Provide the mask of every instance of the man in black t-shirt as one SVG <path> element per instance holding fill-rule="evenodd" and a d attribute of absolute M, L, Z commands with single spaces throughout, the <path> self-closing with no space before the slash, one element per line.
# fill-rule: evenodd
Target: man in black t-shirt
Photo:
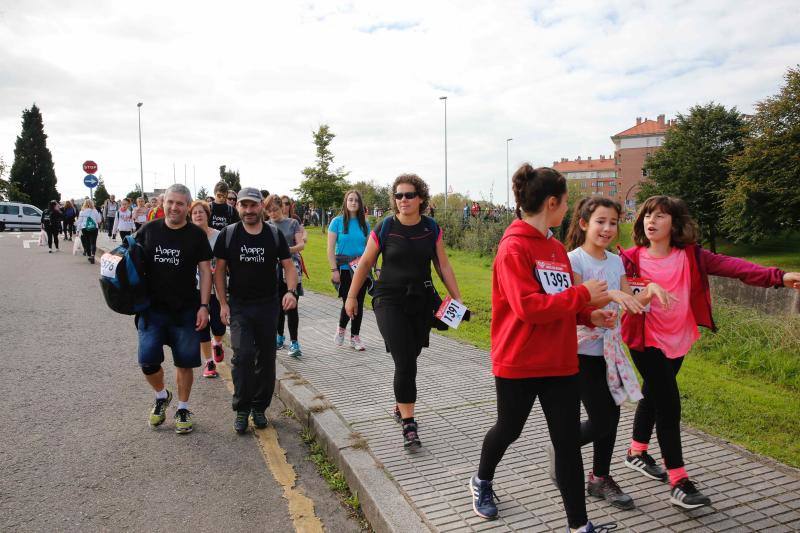
<path fill-rule="evenodd" d="M 231 327 L 231 341 L 234 354 L 231 361 L 231 370 L 234 386 L 232 406 L 236 414 L 233 428 L 240 434 L 247 432 L 248 416 L 252 416 L 254 427 L 263 428 L 268 424 L 265 412 L 271 401 L 275 383 L 275 362 L 276 352 L 275 335 L 278 306 L 276 266 L 281 265 L 289 289 L 280 303 L 285 311 L 297 306 L 297 276 L 284 235 L 263 221 L 263 199 L 258 189 L 247 187 L 239 191 L 237 207 L 242 222 L 226 227 L 218 236 L 213 253 L 217 259 L 214 279 L 217 297 L 220 302 L 220 315 L 223 322 Z M 229 287 L 226 291 L 226 268 L 230 278 Z M 229 289 L 230 305 L 227 299 Z"/>
<path fill-rule="evenodd" d="M 144 224 L 136 234 L 136 241 L 144 248 L 146 288 L 152 305 L 136 317 L 138 333 L 138 362 L 148 382 L 156 392 L 156 397 L 148 422 L 153 428 L 161 425 L 166 417 L 166 410 L 173 396 L 165 387 L 162 364 L 164 359 L 163 345 L 170 346 L 176 370 L 177 391 L 179 403 L 175 416 L 175 429 L 177 433 L 190 433 L 193 428 L 188 402 L 193 382 L 193 368 L 201 366 L 199 346 L 200 333 L 209 321 L 208 307 L 212 280 L 210 262 L 212 254 L 205 231 L 186 221 L 192 194 L 184 185 L 177 184 L 168 188 L 164 195 L 165 217 Z M 200 292 L 197 291 L 196 271 L 200 272 Z"/>
<path fill-rule="evenodd" d="M 211 216 L 209 222 L 209 226 L 220 231 L 228 225 L 239 221 L 239 217 L 235 208 L 227 203 L 228 195 L 230 191 L 227 182 L 221 181 L 215 185 L 214 189 L 215 201 L 210 205 L 211 211 Z"/>

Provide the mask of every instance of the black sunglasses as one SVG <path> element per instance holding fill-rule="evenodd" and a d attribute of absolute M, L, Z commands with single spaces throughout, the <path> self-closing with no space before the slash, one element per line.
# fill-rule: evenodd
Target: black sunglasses
<path fill-rule="evenodd" d="M 399 192 L 395 192 L 393 197 L 397 200 L 401 200 L 403 198 L 410 200 L 419 196 L 419 194 L 415 191 L 411 192 L 404 192 L 406 193 Z"/>
<path fill-rule="evenodd" d="M 236 201 L 237 199 L 237 197 L 228 197 L 227 200 L 232 201 L 230 200 Z"/>

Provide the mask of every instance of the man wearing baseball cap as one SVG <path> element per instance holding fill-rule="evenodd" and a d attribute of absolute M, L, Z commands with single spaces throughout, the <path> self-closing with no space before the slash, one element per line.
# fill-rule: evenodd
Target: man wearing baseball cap
<path fill-rule="evenodd" d="M 231 341 L 234 354 L 231 361 L 231 370 L 234 386 L 232 406 L 236 413 L 234 428 L 240 435 L 247 431 L 249 416 L 256 428 L 264 428 L 269 424 L 265 413 L 274 392 L 276 347 L 274 336 L 279 304 L 287 311 L 297 306 L 297 274 L 290 255 L 288 245 L 281 232 L 263 222 L 263 198 L 258 188 L 246 187 L 239 191 L 236 207 L 241 220 L 224 228 L 217 238 L 213 253 L 217 259 L 214 281 L 220 305 L 221 320 L 231 328 Z M 278 301 L 276 266 L 282 266 L 289 291 Z M 226 269 L 230 278 L 226 291 Z"/>

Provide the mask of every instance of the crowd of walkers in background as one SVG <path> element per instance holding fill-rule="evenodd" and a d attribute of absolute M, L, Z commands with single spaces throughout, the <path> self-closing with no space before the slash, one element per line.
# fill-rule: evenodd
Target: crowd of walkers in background
<path fill-rule="evenodd" d="M 588 520 L 584 492 L 623 510 L 636 505 L 610 475 L 622 402 L 638 401 L 630 444 L 622 464 L 648 478 L 670 483 L 669 502 L 686 510 L 711 504 L 688 477 L 681 450 L 681 400 L 676 377 L 702 326 L 714 329 L 708 275 L 736 278 L 751 286 L 800 288 L 800 275 L 705 251 L 697 243 L 697 228 L 682 199 L 656 195 L 643 203 L 633 223 L 634 248 L 609 252 L 625 214 L 618 202 L 602 197 L 583 198 L 575 207 L 564 247 L 549 229 L 560 226 L 568 209 L 566 179 L 557 171 L 525 164 L 512 177 L 516 219 L 508 226 L 497 250 L 492 271 L 491 357 L 497 401 L 497 421 L 484 436 L 478 469 L 468 482 L 474 513 L 489 520 L 498 516 L 493 478 L 506 450 L 520 435 L 536 400 L 540 399 L 551 441 L 547 448 L 550 475 L 562 495 L 570 532 L 610 531 L 614 525 L 595 526 Z M 349 347 L 359 352 L 367 349 L 360 336 L 366 294 L 370 294 L 379 331 L 393 362 L 394 418 L 402 428 L 402 446 L 410 451 L 423 446 L 415 416 L 417 361 L 437 320 L 433 316 L 441 301 L 432 281 L 432 266 L 453 301 L 464 303 L 432 208 L 427 184 L 416 174 L 402 174 L 392 184 L 391 213 L 371 228 L 361 193 L 355 190 L 345 192 L 340 214 L 304 207 L 298 213 L 292 199 L 247 186 L 236 192 L 220 181 L 212 196 L 193 201 L 188 187 L 176 184 L 152 201 L 109 198 L 98 210 L 87 197 L 77 209 L 75 201 L 51 202 L 41 219 L 49 248 L 58 250 L 60 233 L 69 241 L 77 234 L 89 262 L 94 262 L 98 232 L 104 229 L 111 240 L 131 236 L 144 251 L 146 285 L 151 305 L 136 316 L 139 366 L 156 395 L 148 419 L 152 428 L 162 424 L 173 395 L 164 384 L 164 345 L 170 346 L 176 370 L 178 402 L 174 431 L 187 434 L 194 428 L 189 403 L 194 368 L 203 367 L 204 378 L 217 378 L 216 365 L 224 360 L 223 336 L 231 328 L 234 430 L 245 434 L 251 420 L 256 429 L 268 426 L 266 411 L 274 392 L 276 351 L 286 347 L 285 325 L 289 335 L 288 356 L 300 358 L 298 302 L 306 269 L 302 254 L 309 238 L 303 224 L 329 221 L 326 253 L 332 283 L 342 304 L 332 341 L 343 347 L 350 326 Z M 464 206 L 464 217 L 501 216 L 501 211 L 485 213 L 477 202 Z M 580 447 L 593 444 L 592 466 L 586 484 Z M 660 443 L 663 467 L 647 451 L 654 430 Z M 588 417 L 581 423 L 581 402 Z M 633 366 L 623 350 L 628 345 Z M 641 388 L 633 367 L 641 374 Z"/>

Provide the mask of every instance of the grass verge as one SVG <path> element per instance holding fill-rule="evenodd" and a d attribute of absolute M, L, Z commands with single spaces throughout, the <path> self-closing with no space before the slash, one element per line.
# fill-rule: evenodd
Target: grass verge
<path fill-rule="evenodd" d="M 364 516 L 357 493 L 351 491 L 344 477 L 335 464 L 331 462 L 324 450 L 316 440 L 314 435 L 308 428 L 304 428 L 301 433 L 301 438 L 309 450 L 308 459 L 314 463 L 318 472 L 326 482 L 331 490 L 336 494 L 347 509 L 351 517 L 358 521 L 362 531 L 372 532 L 373 530 Z"/>
<path fill-rule="evenodd" d="M 766 455 L 795 467 L 800 467 L 800 426 L 797 422 L 800 411 L 800 317 L 775 317 L 725 302 L 716 302 L 715 317 L 720 330 L 715 335 L 703 329 L 703 336 L 690 353 L 679 375 L 683 406 L 683 420 L 693 426 L 740 445 L 753 452 Z M 461 325 L 458 330 L 447 330 L 444 335 L 488 350 L 490 346 L 491 290 L 491 258 L 483 258 L 467 252 L 450 250 L 449 254 L 465 301 L 473 312 L 472 320 Z M 329 270 L 325 253 L 325 236 L 316 228 L 310 228 L 308 247 L 303 254 L 312 277 L 303 281 L 306 288 L 335 297 L 328 275 Z M 746 258 L 768 264 L 800 267 L 800 253 L 777 253 Z M 754 251 L 761 253 L 769 249 L 769 242 Z M 437 289 L 443 294 L 442 284 L 437 281 Z M 799 250 L 800 246 L 785 247 L 790 250 Z M 732 248 L 739 253 L 747 250 Z"/>

